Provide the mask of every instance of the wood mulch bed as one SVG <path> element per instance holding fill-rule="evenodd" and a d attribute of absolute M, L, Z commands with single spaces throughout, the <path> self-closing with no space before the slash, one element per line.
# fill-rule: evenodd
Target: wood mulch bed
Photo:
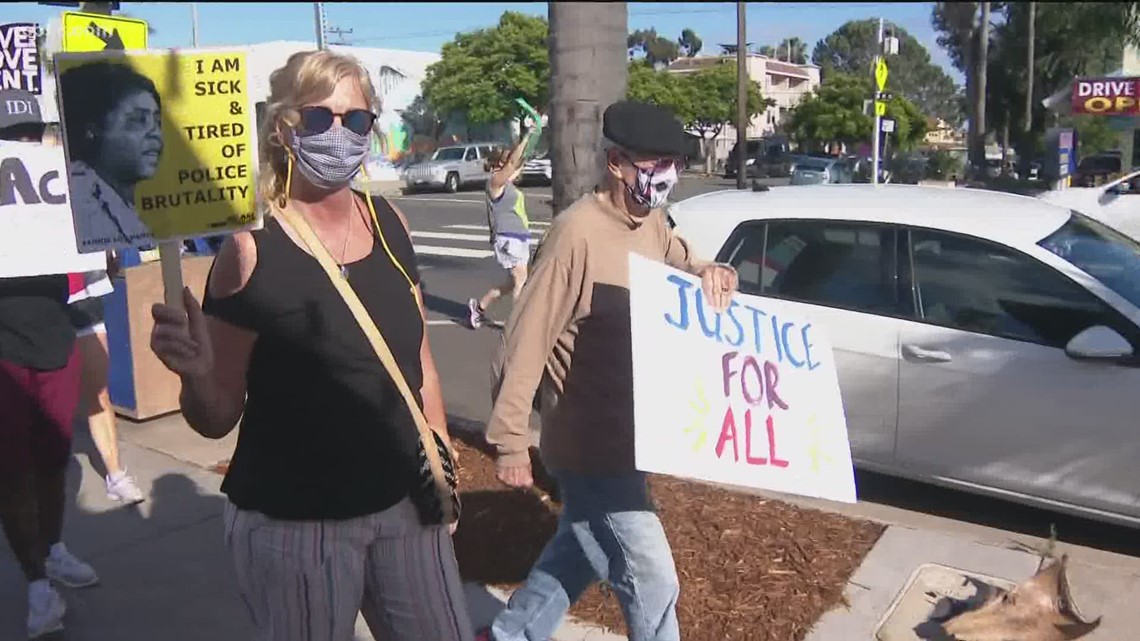
<path fill-rule="evenodd" d="M 844 585 L 884 530 L 881 525 L 669 477 L 652 476 L 650 483 L 675 559 L 682 589 L 678 609 L 683 638 L 689 641 L 799 641 L 825 612 L 843 602 Z M 493 462 L 480 436 L 457 431 L 452 433 L 460 453 L 460 479 L 463 514 L 454 542 L 463 578 L 510 590 L 521 584 L 543 547 L 555 531 L 559 507 L 553 484 L 534 456 L 537 491 L 525 492 L 505 488 L 495 479 Z M 624 634 L 625 626 L 617 600 L 602 586 L 594 586 L 570 611 L 578 618 Z"/>
<path fill-rule="evenodd" d="M 681 588 L 678 614 L 683 638 L 692 641 L 801 641 L 823 613 L 842 602 L 845 583 L 881 535 L 882 525 L 655 474 L 649 482 L 676 562 Z M 454 543 L 463 579 L 512 591 L 521 584 L 555 529 L 559 511 L 555 485 L 532 452 L 537 488 L 529 493 L 503 487 L 495 478 L 493 460 L 480 434 L 452 430 L 460 456 L 459 475 L 463 512 Z M 573 616 L 620 633 L 627 631 L 617 602 L 603 584 L 590 588 L 570 611 Z M 213 467 L 220 474 L 227 472 L 228 460 Z"/>

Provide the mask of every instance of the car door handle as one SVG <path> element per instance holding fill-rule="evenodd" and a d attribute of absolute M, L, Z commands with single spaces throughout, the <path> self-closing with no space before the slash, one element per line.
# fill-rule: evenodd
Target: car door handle
<path fill-rule="evenodd" d="M 948 352 L 937 350 L 931 350 L 912 345 L 902 345 L 902 351 L 904 356 L 914 360 L 926 362 L 950 362 L 953 358 Z"/>

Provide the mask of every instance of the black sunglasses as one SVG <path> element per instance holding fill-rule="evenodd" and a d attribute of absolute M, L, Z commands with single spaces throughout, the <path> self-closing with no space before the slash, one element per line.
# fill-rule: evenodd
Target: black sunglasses
<path fill-rule="evenodd" d="M 340 116 L 342 124 L 345 128 L 359 135 L 367 135 L 371 130 L 377 116 L 370 111 L 362 109 L 355 109 L 339 114 L 324 106 L 307 106 L 298 110 L 301 118 L 301 125 L 302 133 L 312 135 L 323 133 L 331 128 L 336 116 Z"/>

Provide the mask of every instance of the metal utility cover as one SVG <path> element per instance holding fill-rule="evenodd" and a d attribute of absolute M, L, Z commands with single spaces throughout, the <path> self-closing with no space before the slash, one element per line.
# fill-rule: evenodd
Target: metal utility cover
<path fill-rule="evenodd" d="M 875 641 L 952 641 L 941 630 L 940 622 L 950 619 L 950 613 L 956 614 L 977 607 L 998 588 L 1009 590 L 1015 586 L 1014 581 L 965 571 L 938 564 L 923 564 L 916 569 L 875 628 Z"/>

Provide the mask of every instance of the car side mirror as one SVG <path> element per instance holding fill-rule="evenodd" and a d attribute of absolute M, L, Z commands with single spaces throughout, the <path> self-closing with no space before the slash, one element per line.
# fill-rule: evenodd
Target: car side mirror
<path fill-rule="evenodd" d="M 1092 360 L 1109 360 L 1122 359 L 1133 356 L 1134 351 L 1130 343 L 1116 331 L 1106 326 L 1098 325 L 1085 329 L 1072 338 L 1066 346 L 1065 351 L 1068 356 L 1075 359 Z"/>

